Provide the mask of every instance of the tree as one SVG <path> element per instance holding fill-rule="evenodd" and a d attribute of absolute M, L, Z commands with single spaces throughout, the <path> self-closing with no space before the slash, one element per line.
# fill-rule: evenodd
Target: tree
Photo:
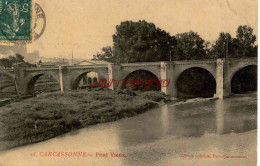
<path fill-rule="evenodd" d="M 177 41 L 177 46 L 174 53 L 174 60 L 187 60 L 198 59 L 202 59 L 206 58 L 205 41 L 199 36 L 197 32 L 189 31 L 191 32 L 187 32 L 179 34 L 178 34 L 175 36 Z M 207 42 L 206 44 L 208 44 Z"/>
<path fill-rule="evenodd" d="M 255 45 L 253 48 L 252 56 L 255 57 L 259 56 L 258 55 L 257 50 L 258 52 L 258 45 Z"/>
<path fill-rule="evenodd" d="M 110 62 L 114 62 L 114 60 L 112 54 L 112 48 L 111 46 L 107 46 L 102 48 L 102 52 L 99 52 L 95 55 L 93 55 L 93 59 L 98 60 L 104 60 Z"/>
<path fill-rule="evenodd" d="M 9 56 L 8 58 L 4 58 L 0 59 L 0 65 L 4 67 L 5 68 L 11 68 L 13 64 L 16 64 L 18 62 L 24 62 L 24 57 L 20 54 L 16 53 L 15 56 Z"/>
<path fill-rule="evenodd" d="M 256 40 L 256 36 L 253 34 L 253 30 L 250 26 L 244 25 L 240 25 L 237 30 L 236 35 L 236 43 L 238 46 L 238 48 L 236 52 L 238 58 L 239 57 L 248 57 L 257 56 L 257 54 L 254 54 L 254 49 L 255 45 L 254 44 Z"/>
<path fill-rule="evenodd" d="M 215 58 L 221 58 L 230 57 L 234 57 L 234 52 L 236 48 L 236 46 L 234 44 L 234 40 L 229 33 L 227 33 L 221 32 L 218 38 L 215 43 L 214 45 L 213 43 L 212 51 L 215 56 Z"/>
<path fill-rule="evenodd" d="M 209 55 L 209 53 L 211 49 L 211 45 L 210 41 L 205 41 L 204 43 L 204 47 L 207 55 L 208 53 Z"/>
<path fill-rule="evenodd" d="M 121 24 L 116 27 L 116 32 L 113 36 L 113 44 L 114 46 L 113 51 L 114 57 L 118 63 L 127 62 L 125 63 L 132 62 L 143 62 L 160 61 L 164 61 L 169 60 L 170 52 L 176 44 L 175 38 L 168 33 L 161 29 L 156 27 L 153 23 L 149 23 L 144 20 L 136 22 L 130 21 L 121 22 Z"/>
<path fill-rule="evenodd" d="M 238 27 L 236 34 L 236 38 L 232 38 L 230 34 L 228 33 L 221 32 L 218 39 L 216 41 L 214 45 L 213 43 L 212 51 L 216 56 L 216 58 L 226 58 L 224 57 L 231 58 L 250 57 L 256 57 L 257 55 L 257 45 L 254 45 L 255 40 L 256 42 L 256 37 L 253 33 L 253 29 L 250 27 L 245 25 L 241 26 Z"/>
<path fill-rule="evenodd" d="M 8 58 L 12 63 L 23 62 L 24 62 L 24 57 L 20 54 L 16 53 L 15 56 L 9 56 Z"/>
<path fill-rule="evenodd" d="M 12 62 L 12 61 L 7 58 L 4 58 L 0 59 L 0 65 L 4 67 L 5 68 L 11 68 L 13 63 Z"/>
<path fill-rule="evenodd" d="M 23 56 L 20 54 L 16 53 L 15 56 L 17 62 L 24 62 L 24 56 Z"/>
<path fill-rule="evenodd" d="M 16 60 L 15 56 L 9 56 L 8 59 L 13 63 L 17 62 L 16 61 Z"/>

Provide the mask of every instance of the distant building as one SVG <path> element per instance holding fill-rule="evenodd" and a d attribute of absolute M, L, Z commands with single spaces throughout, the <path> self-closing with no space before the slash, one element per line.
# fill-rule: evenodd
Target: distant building
<path fill-rule="evenodd" d="M 46 68 L 48 68 L 60 66 L 64 66 L 69 65 L 68 62 L 39 62 L 35 65 L 37 65 L 37 67 Z"/>
<path fill-rule="evenodd" d="M 93 60 L 89 59 L 91 60 L 84 60 L 74 65 L 95 65 L 106 64 L 110 64 L 112 63 L 102 60 Z"/>
<path fill-rule="evenodd" d="M 39 51 L 34 51 L 31 53 L 24 54 L 26 55 L 24 57 L 26 58 L 24 60 L 31 63 L 37 63 L 35 62 L 39 61 L 40 57 L 40 55 Z"/>
<path fill-rule="evenodd" d="M 13 54 L 18 53 L 22 55 L 27 54 L 27 52 L 26 45 L 0 45 L 0 54 L 3 55 L 9 56 Z"/>
<path fill-rule="evenodd" d="M 24 55 L 24 60 L 27 62 L 34 63 L 38 61 L 40 56 L 39 55 L 39 51 L 35 51 L 31 53 L 27 52 L 27 50 L 26 45 L 0 45 L 0 58 L 7 58 L 8 56 L 12 56 L 16 54 L 17 53 L 22 55 L 23 57 Z"/>

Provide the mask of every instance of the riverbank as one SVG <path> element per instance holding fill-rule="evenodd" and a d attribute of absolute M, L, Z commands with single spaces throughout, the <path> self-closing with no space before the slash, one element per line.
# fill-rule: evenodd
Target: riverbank
<path fill-rule="evenodd" d="M 158 105 L 157 100 L 165 96 L 159 92 L 147 92 L 140 94 L 129 94 L 123 91 L 117 92 L 109 90 L 91 91 L 84 91 L 49 94 L 31 98 L 9 104 L 5 106 L 1 107 L 0 119 L 1 123 L 0 141 L 5 143 L 5 147 L 1 147 L 1 149 L 43 141 L 71 131 L 91 125 L 101 123 L 114 121 L 139 114 L 152 108 Z"/>
<path fill-rule="evenodd" d="M 198 98 L 188 99 L 183 101 L 179 101 L 173 102 L 175 103 L 169 106 L 175 106 L 184 104 L 193 103 L 207 101 L 212 100 L 216 100 L 220 98 L 216 97 L 211 97 L 209 98 Z"/>

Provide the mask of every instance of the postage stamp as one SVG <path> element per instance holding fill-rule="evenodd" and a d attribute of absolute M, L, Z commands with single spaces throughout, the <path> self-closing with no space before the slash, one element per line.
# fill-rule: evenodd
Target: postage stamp
<path fill-rule="evenodd" d="M 0 30 L 1 28 L 0 35 L 0 41 L 31 41 L 32 37 L 31 33 L 32 29 L 31 23 L 32 19 L 32 1 L 30 0 L 1 0 L 0 3 Z"/>

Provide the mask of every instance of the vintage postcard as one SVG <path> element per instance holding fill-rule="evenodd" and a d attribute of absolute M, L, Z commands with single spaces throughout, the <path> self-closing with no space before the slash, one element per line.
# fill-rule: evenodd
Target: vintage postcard
<path fill-rule="evenodd" d="M 65 0 L 61 1 L 45 0 L 0 0 L 0 166 L 205 166 L 257 166 L 257 89 L 258 43 L 258 0 L 83 0 Z"/>

